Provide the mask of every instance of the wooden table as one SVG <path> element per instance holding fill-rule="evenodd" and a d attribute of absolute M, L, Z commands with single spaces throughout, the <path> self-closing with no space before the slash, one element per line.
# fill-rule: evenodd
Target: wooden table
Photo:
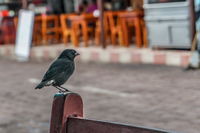
<path fill-rule="evenodd" d="M 92 22 L 96 22 L 98 19 L 98 18 L 93 16 L 93 14 L 82 14 L 80 15 L 69 16 L 69 17 L 68 19 L 72 21 L 72 28 L 74 32 L 75 33 L 76 33 L 76 29 L 77 25 L 81 25 L 82 29 L 83 36 L 86 48 L 88 45 L 88 23 Z M 78 46 L 77 37 L 76 35 L 75 38 L 76 36 L 75 41 L 75 46 Z"/>
<path fill-rule="evenodd" d="M 135 27 L 136 41 L 136 43 L 138 47 L 142 47 L 142 31 L 140 23 L 141 20 L 143 20 L 144 14 L 144 12 L 142 11 L 135 11 L 131 12 L 127 12 L 121 13 L 119 15 L 121 22 L 123 34 L 124 36 L 123 35 L 125 46 L 128 47 L 129 45 L 129 41 L 128 28 L 127 23 L 129 22 L 133 22 Z"/>

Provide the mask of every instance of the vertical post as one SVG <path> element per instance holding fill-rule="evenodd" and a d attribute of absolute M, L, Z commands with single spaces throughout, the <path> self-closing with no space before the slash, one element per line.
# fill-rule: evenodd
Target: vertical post
<path fill-rule="evenodd" d="M 103 6 L 104 0 L 97 0 L 98 7 L 100 14 L 99 18 L 100 22 L 100 32 L 101 30 L 100 35 L 100 44 L 104 47 L 102 48 L 106 48 L 105 36 L 104 25 L 104 19 L 103 21 L 104 17 L 103 18 L 104 14 L 104 11 Z"/>
<path fill-rule="evenodd" d="M 190 8 L 189 6 L 190 10 L 190 15 L 191 19 L 190 17 L 191 32 L 191 39 L 192 37 L 191 41 L 192 41 L 195 35 L 195 30 L 196 32 L 195 25 L 195 20 L 196 22 L 195 18 L 194 5 L 194 0 L 189 0 L 190 4 Z"/>
<path fill-rule="evenodd" d="M 61 94 L 59 93 L 55 95 L 53 101 L 51 117 L 50 128 L 49 133 L 66 133 L 66 126 L 67 118 L 71 116 L 72 117 L 83 117 L 83 104 L 81 96 L 75 93 L 71 93 Z"/>
<path fill-rule="evenodd" d="M 28 5 L 27 0 L 22 0 L 22 5 L 23 9 L 27 9 L 28 7 Z"/>

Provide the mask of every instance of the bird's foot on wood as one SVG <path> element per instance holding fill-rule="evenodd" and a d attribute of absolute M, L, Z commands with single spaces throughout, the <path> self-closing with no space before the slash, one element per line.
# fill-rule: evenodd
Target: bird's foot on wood
<path fill-rule="evenodd" d="M 59 90 L 61 91 L 58 92 L 64 94 L 66 91 Z"/>
<path fill-rule="evenodd" d="M 61 88 L 65 90 L 65 92 L 72 92 L 67 89 L 61 86 L 58 86 Z"/>
<path fill-rule="evenodd" d="M 66 91 L 61 89 L 57 86 L 53 86 L 59 90 L 59 93 L 65 93 Z"/>

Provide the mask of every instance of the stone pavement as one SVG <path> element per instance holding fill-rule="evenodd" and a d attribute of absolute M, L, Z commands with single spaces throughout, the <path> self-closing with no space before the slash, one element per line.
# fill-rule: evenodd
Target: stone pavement
<path fill-rule="evenodd" d="M 108 47 L 105 49 L 100 48 L 93 46 L 92 46 L 85 48 L 86 47 L 81 47 L 75 48 L 81 54 L 80 59 L 82 61 L 86 62 L 90 61 L 105 62 L 117 63 L 130 64 L 134 63 L 151 64 L 158 64 L 174 66 L 187 66 L 189 61 L 190 53 L 189 51 L 181 50 L 153 50 L 149 48 L 140 48 L 134 47 L 132 46 L 128 48 L 116 47 Z M 55 59 L 60 52 L 67 48 L 73 48 L 70 44 L 69 46 L 64 46 L 63 44 L 56 44 L 58 45 L 39 46 L 35 46 L 31 48 L 30 57 L 36 59 L 40 60 L 45 59 Z M 1 46 L 0 47 L 0 56 L 9 56 L 13 57 L 14 55 L 14 45 L 3 45 Z"/>
<path fill-rule="evenodd" d="M 106 63 L 88 62 L 83 62 L 76 60 L 76 71 L 65 86 L 69 89 L 80 94 L 82 96 L 84 104 L 84 117 L 88 118 L 139 125 L 189 133 L 199 133 L 200 129 L 200 81 L 200 71 L 184 71 L 181 67 L 177 67 L 156 65 Z M 52 101 L 54 94 L 58 91 L 52 87 L 45 88 L 41 90 L 34 90 L 34 88 L 40 80 L 52 61 L 47 61 L 40 62 L 33 60 L 32 61 L 19 63 L 15 61 L 4 59 L 0 57 L 0 82 L 1 86 L 0 91 L 0 103 L 1 107 L 0 112 L 0 133 L 44 133 L 48 132 Z"/>

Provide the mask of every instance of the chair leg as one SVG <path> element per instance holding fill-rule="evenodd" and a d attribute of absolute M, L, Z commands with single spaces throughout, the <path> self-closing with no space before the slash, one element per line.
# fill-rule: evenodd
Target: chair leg
<path fill-rule="evenodd" d="M 78 47 L 78 39 L 76 35 L 76 33 L 72 32 L 71 35 L 71 39 L 74 47 Z"/>
<path fill-rule="evenodd" d="M 80 25 L 82 26 L 82 31 L 85 44 L 85 47 L 88 47 L 88 35 L 87 24 L 88 23 L 84 22 Z"/>
<path fill-rule="evenodd" d="M 116 35 L 112 33 L 111 34 L 111 41 L 113 46 L 117 45 L 116 44 Z"/>
<path fill-rule="evenodd" d="M 42 45 L 40 44 L 41 42 L 41 34 L 37 34 L 36 37 L 36 44 L 38 45 Z"/>
<path fill-rule="evenodd" d="M 95 36 L 96 42 L 96 46 L 100 46 L 100 33 L 98 29 L 96 32 L 95 30 Z"/>
<path fill-rule="evenodd" d="M 68 43 L 68 35 L 63 34 L 63 43 L 66 44 Z"/>
<path fill-rule="evenodd" d="M 64 45 L 67 45 L 68 40 L 67 42 L 67 36 L 63 36 L 63 41 Z"/>
<path fill-rule="evenodd" d="M 44 45 L 47 45 L 47 37 L 46 33 L 43 33 L 43 41 Z"/>
<path fill-rule="evenodd" d="M 57 45 L 59 42 L 59 32 L 56 32 L 55 34 L 56 40 Z"/>
<path fill-rule="evenodd" d="M 108 41 L 109 35 L 105 35 L 105 45 L 107 46 L 108 45 Z"/>
<path fill-rule="evenodd" d="M 123 36 L 122 32 L 118 32 L 119 38 L 119 43 L 122 48 L 124 46 L 123 41 Z"/>
<path fill-rule="evenodd" d="M 36 32 L 34 36 L 35 36 L 34 39 L 35 37 L 34 41 L 35 39 L 34 44 L 34 45 L 38 45 L 38 36 Z"/>
<path fill-rule="evenodd" d="M 148 41 L 147 36 L 147 31 L 146 27 L 143 27 L 143 39 L 144 47 L 147 48 L 148 46 L 148 42 L 147 39 Z"/>
<path fill-rule="evenodd" d="M 136 42 L 138 47 L 142 47 L 142 36 L 140 35 L 142 35 L 141 31 L 140 22 L 139 18 L 136 18 L 135 21 L 135 28 L 136 38 Z"/>

